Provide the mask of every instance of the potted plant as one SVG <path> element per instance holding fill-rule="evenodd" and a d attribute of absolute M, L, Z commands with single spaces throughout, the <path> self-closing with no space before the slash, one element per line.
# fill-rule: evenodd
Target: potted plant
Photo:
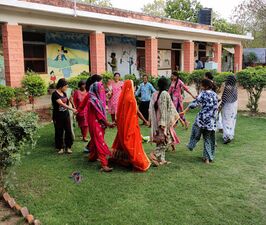
<path fill-rule="evenodd" d="M 23 88 L 25 89 L 28 95 L 29 101 L 34 109 L 35 97 L 40 96 L 41 96 L 47 93 L 47 88 L 45 82 L 40 76 L 40 75 L 32 71 L 27 71 L 26 75 L 25 76 L 22 81 Z"/>

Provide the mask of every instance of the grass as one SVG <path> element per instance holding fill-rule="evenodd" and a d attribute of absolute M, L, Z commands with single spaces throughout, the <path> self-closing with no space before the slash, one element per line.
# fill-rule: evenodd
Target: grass
<path fill-rule="evenodd" d="M 22 164 L 14 169 L 16 176 L 12 181 L 16 188 L 10 191 L 20 203 L 27 206 L 33 215 L 41 220 L 44 225 L 138 225 L 165 225 L 169 224 L 192 225 L 215 225 L 261 225 L 266 224 L 266 141 L 265 136 L 266 118 L 251 118 L 239 115 L 235 141 L 227 146 L 222 145 L 221 134 L 217 135 L 218 148 L 215 163 L 210 165 L 204 165 L 200 159 L 202 152 L 202 141 L 194 152 L 187 151 L 185 145 L 189 138 L 190 132 L 178 127 L 177 132 L 182 142 L 177 148 L 177 153 L 167 153 L 167 159 L 173 161 L 171 165 L 158 168 L 151 167 L 147 173 L 135 173 L 117 166 L 111 174 L 99 173 L 99 163 L 89 163 L 82 152 L 84 145 L 81 141 L 76 141 L 73 147 L 74 155 L 57 156 L 53 148 L 53 125 L 47 125 L 40 130 L 41 137 L 35 150 L 22 160 Z M 73 171 L 80 171 L 84 180 L 77 186 L 69 177 Z M 110 146 L 116 134 L 116 130 L 108 130 L 106 136 L 107 141 Z M 144 148 L 149 153 L 154 146 L 145 143 Z M 142 135 L 149 135 L 149 129 L 142 127 Z M 195 114 L 189 114 L 189 119 L 193 122 Z M 78 129 L 75 134 L 79 135 Z"/>

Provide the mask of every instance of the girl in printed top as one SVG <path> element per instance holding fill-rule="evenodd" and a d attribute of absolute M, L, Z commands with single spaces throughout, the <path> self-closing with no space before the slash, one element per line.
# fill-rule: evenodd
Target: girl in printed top
<path fill-rule="evenodd" d="M 184 110 L 183 115 L 191 109 L 193 109 L 197 107 L 201 107 L 201 109 L 197 116 L 194 125 L 193 123 L 192 131 L 189 144 L 187 145 L 188 149 L 192 151 L 196 146 L 196 145 L 203 134 L 204 145 L 203 154 L 203 158 L 204 162 L 208 164 L 214 160 L 215 150 L 215 138 L 216 122 L 216 118 L 218 110 L 218 98 L 217 94 L 213 90 L 213 85 L 211 81 L 205 78 L 202 82 L 202 91 L 199 95 L 194 101 L 189 104 L 188 108 Z"/>

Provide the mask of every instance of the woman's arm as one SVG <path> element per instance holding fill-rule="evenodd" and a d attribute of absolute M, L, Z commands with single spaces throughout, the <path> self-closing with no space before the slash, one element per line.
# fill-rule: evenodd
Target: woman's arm
<path fill-rule="evenodd" d="M 149 125 L 149 121 L 147 121 L 139 110 L 138 108 L 137 110 L 137 114 L 138 116 L 145 124 L 146 125 L 148 126 Z"/>
<path fill-rule="evenodd" d="M 85 108 L 87 104 L 89 98 L 89 94 L 87 94 L 79 106 L 78 111 L 79 112 L 83 111 Z"/>
<path fill-rule="evenodd" d="M 68 105 L 64 103 L 63 103 L 61 99 L 57 99 L 56 102 L 61 106 L 74 112 L 75 114 L 77 111 L 77 110 Z"/>

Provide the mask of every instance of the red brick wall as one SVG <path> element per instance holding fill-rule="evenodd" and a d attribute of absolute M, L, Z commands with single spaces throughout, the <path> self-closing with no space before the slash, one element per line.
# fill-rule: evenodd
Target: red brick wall
<path fill-rule="evenodd" d="M 194 42 L 186 41 L 183 43 L 184 59 L 184 71 L 187 72 L 192 72 L 194 69 L 194 63 L 195 65 L 194 58 Z"/>
<path fill-rule="evenodd" d="M 217 71 L 220 72 L 221 72 L 222 62 L 222 45 L 218 43 L 214 43 L 213 45 L 214 51 L 214 59 L 213 59 L 217 64 L 218 62 L 218 67 Z"/>
<path fill-rule="evenodd" d="M 91 33 L 90 36 L 90 60 L 91 70 L 91 74 L 100 74 L 104 72 L 106 70 L 105 65 L 106 58 L 105 55 L 105 34 L 101 33 Z"/>
<path fill-rule="evenodd" d="M 154 22 L 169 24 L 180 26 L 195 28 L 206 30 L 214 30 L 213 27 L 206 25 L 199 24 L 187 22 L 188 21 L 182 21 L 160 17 L 150 16 L 143 13 L 135 12 L 113 8 L 106 8 L 94 6 L 86 4 L 77 3 L 77 9 L 80 10 L 104 14 L 119 16 L 123 17 L 136 19 L 149 21 Z M 40 3 L 44 4 L 57 6 L 62 7 L 73 8 L 73 1 L 61 0 L 20 0 L 23 1 L 32 2 L 36 3 Z"/>
<path fill-rule="evenodd" d="M 145 40 L 145 62 L 146 74 L 156 76 L 158 76 L 158 39 L 154 38 L 150 38 Z"/>
<path fill-rule="evenodd" d="M 3 24 L 2 27 L 3 49 L 4 61 L 5 69 L 6 85 L 14 87 L 18 87 L 21 86 L 21 80 L 23 79 L 24 73 L 24 63 L 23 44 L 22 31 L 22 27 L 18 25 L 13 25 Z"/>
<path fill-rule="evenodd" d="M 236 45 L 235 48 L 234 62 L 234 66 L 235 72 L 237 72 L 241 70 L 242 70 L 242 66 L 243 54 L 243 49 L 242 45 Z"/>

